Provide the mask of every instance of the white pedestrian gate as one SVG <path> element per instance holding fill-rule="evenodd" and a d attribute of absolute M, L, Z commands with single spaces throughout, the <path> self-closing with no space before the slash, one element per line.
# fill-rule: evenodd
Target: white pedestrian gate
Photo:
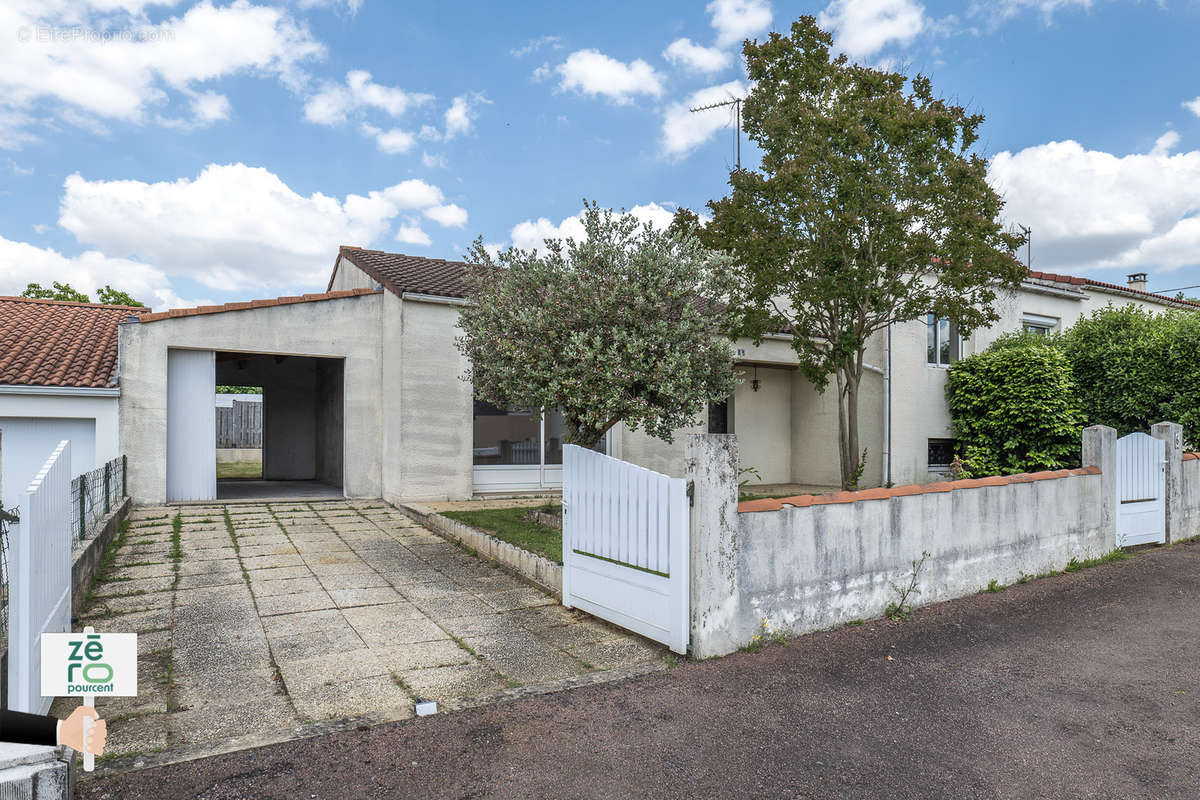
<path fill-rule="evenodd" d="M 1166 442 L 1141 432 L 1135 432 L 1119 439 L 1117 443 L 1117 490 L 1118 494 L 1117 545 L 1125 547 L 1142 544 L 1165 542 L 1165 478 Z"/>
<path fill-rule="evenodd" d="M 563 506 L 563 605 L 580 609 L 669 646 L 674 652 L 687 653 L 690 627 L 689 586 L 689 538 L 690 512 L 685 482 L 572 444 L 564 447 Z"/>
<path fill-rule="evenodd" d="M 22 494 L 18 509 L 21 520 L 10 529 L 8 680 L 8 705 L 12 710 L 41 714 L 47 713 L 53 698 L 42 696 L 40 690 L 41 655 L 40 634 L 70 632 L 72 607 L 71 448 L 69 440 L 59 444 Z"/>

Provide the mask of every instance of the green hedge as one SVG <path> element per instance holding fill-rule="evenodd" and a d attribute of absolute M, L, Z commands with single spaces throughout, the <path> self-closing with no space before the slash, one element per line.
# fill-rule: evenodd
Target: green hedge
<path fill-rule="evenodd" d="M 984 352 L 960 360 L 948 371 L 947 394 L 956 437 L 963 446 L 963 470 L 966 477 L 1016 473 L 1078 466 L 1080 455 L 1080 432 L 1084 420 L 1070 362 L 1054 338 L 1025 335 L 1009 335 L 1002 337 Z"/>

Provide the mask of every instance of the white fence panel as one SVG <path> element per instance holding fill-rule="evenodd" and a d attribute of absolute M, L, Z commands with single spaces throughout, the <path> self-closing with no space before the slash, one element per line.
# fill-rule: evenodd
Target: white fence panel
<path fill-rule="evenodd" d="M 580 609 L 669 646 L 674 652 L 687 653 L 690 628 L 689 588 L 690 584 L 689 553 L 690 511 L 685 482 L 572 444 L 564 447 L 563 519 L 563 605 Z"/>
<path fill-rule="evenodd" d="M 63 440 L 28 486 L 19 505 L 20 522 L 10 530 L 11 562 L 9 581 L 9 666 L 8 685 L 9 707 L 17 711 L 46 714 L 53 699 L 40 695 L 40 638 L 42 633 L 71 632 L 72 551 L 71 506 L 71 466 L 70 441 Z"/>
<path fill-rule="evenodd" d="M 1141 544 L 1165 542 L 1165 486 L 1166 442 L 1141 432 L 1135 432 L 1119 439 L 1117 443 L 1117 485 L 1118 497 L 1117 544 L 1124 547 Z"/>

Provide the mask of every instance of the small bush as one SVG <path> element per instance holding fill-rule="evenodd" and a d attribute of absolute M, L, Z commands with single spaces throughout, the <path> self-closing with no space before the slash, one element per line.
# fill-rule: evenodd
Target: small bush
<path fill-rule="evenodd" d="M 962 469 L 965 477 L 1018 473 L 1077 466 L 1080 456 L 1080 434 L 1084 421 L 1070 363 L 1053 338 L 1025 335 L 1008 335 L 1000 339 L 983 352 L 957 362 L 948 373 L 947 394 L 956 437 L 963 445 Z"/>

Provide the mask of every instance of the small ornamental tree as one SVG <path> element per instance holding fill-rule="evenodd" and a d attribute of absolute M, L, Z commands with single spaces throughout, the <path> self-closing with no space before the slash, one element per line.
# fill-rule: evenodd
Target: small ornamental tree
<path fill-rule="evenodd" d="M 728 294 L 729 259 L 705 248 L 686 225 L 662 232 L 631 217 L 587 204 L 582 218 L 585 239 L 548 239 L 544 250 L 527 251 L 509 247 L 494 258 L 477 239 L 467 259 L 475 264 L 468 276 L 470 303 L 460 312 L 458 348 L 472 363 L 466 378 L 472 381 L 478 397 L 499 407 L 511 409 L 560 409 L 565 418 L 567 442 L 593 448 L 618 421 L 670 442 L 675 429 L 693 424 L 708 402 L 728 398 L 736 384 L 723 302 Z"/>
<path fill-rule="evenodd" d="M 931 80 L 850 63 L 844 55 L 830 58 L 831 37 L 806 15 L 792 25 L 790 37 L 772 33 L 766 42 L 748 42 L 743 49 L 753 87 L 742 108 L 746 133 L 762 150 L 762 167 L 732 172 L 730 196 L 709 204 L 714 218 L 701 235 L 710 246 L 732 253 L 746 275 L 743 309 L 749 335 L 758 338 L 771 331 L 790 330 L 802 372 L 822 392 L 833 378 L 837 389 L 841 478 L 848 487 L 861 472 L 858 409 L 865 348 L 872 333 L 932 313 L 953 320 L 962 336 L 999 318 L 992 307 L 999 290 L 1017 287 L 1026 270 L 1013 254 L 1024 240 L 1001 229 L 999 217 L 1004 203 L 987 182 L 987 161 L 972 151 L 983 117 L 935 97 Z"/>
<path fill-rule="evenodd" d="M 962 460 L 964 478 L 1076 467 L 1080 457 L 1080 431 L 1085 423 L 1069 361 L 1051 338 L 1019 334 L 1003 337 L 985 351 L 956 362 L 948 371 L 947 394 L 955 434 L 964 449 Z"/>
<path fill-rule="evenodd" d="M 51 289 L 44 287 L 37 283 L 29 283 L 21 295 L 23 297 L 88 303 L 90 299 L 87 295 L 75 290 L 71 285 L 54 281 Z"/>

